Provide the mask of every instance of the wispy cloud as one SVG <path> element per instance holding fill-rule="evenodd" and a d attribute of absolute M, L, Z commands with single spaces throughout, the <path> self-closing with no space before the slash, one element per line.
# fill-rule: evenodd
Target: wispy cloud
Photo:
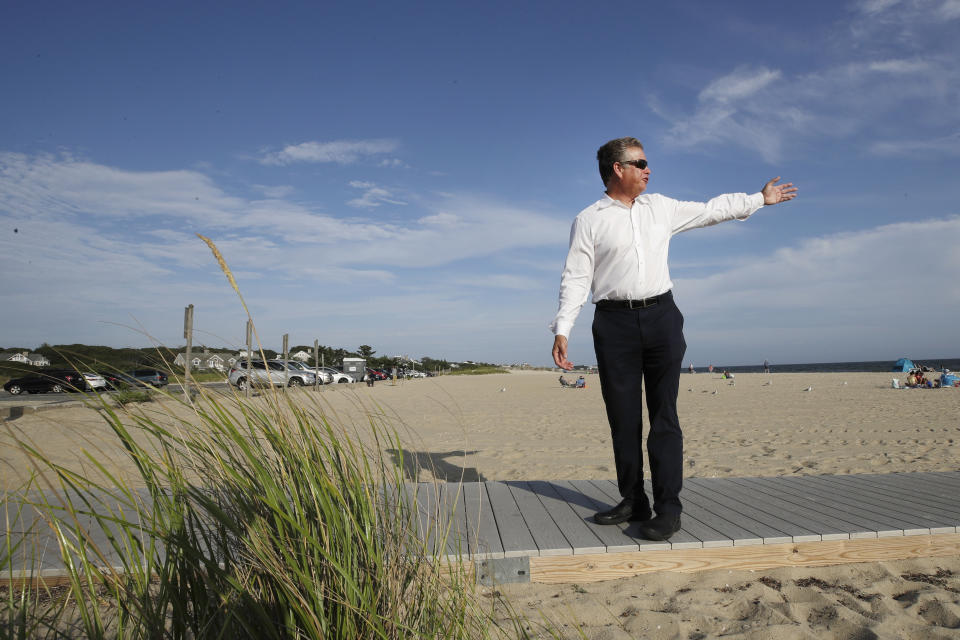
<path fill-rule="evenodd" d="M 809 357 L 832 361 L 881 357 L 890 351 L 931 352 L 951 332 L 960 314 L 960 284 L 955 276 L 960 270 L 960 255 L 954 248 L 960 244 L 960 215 L 949 218 L 913 221 L 809 239 L 762 258 L 736 264 L 703 278 L 676 279 L 676 287 L 689 325 L 703 342 L 729 343 L 745 353 L 757 348 L 769 354 L 777 349 L 796 352 L 796 344 L 809 344 Z M 847 344 L 856 346 L 858 354 L 842 353 Z M 751 337 L 740 331 L 749 325 Z"/>
<path fill-rule="evenodd" d="M 351 164 L 371 156 L 377 156 L 394 152 L 399 146 L 398 141 L 389 139 L 375 139 L 369 140 L 350 141 L 346 140 L 326 142 L 310 141 L 284 147 L 281 151 L 265 153 L 260 160 L 261 164 L 279 166 L 297 163 L 328 163 Z M 386 159 L 385 162 L 392 163 L 393 159 Z"/>
<path fill-rule="evenodd" d="M 883 139 L 895 128 L 907 139 L 929 139 L 928 150 L 951 153 L 952 146 L 942 140 L 960 126 L 960 68 L 955 64 L 960 51 L 953 33 L 960 14 L 960 0 L 871 0 L 858 3 L 848 22 L 835 25 L 836 45 L 816 58 L 823 63 L 799 73 L 763 66 L 739 66 L 705 83 L 692 107 L 661 104 L 658 96 L 650 100 L 651 108 L 669 122 L 665 143 L 681 148 L 707 149 L 713 145 L 734 146 L 749 149 L 773 164 L 782 159 L 787 143 L 792 147 L 854 139 L 861 135 L 872 139 L 860 144 L 865 149 L 878 140 L 877 151 L 888 148 Z"/>
<path fill-rule="evenodd" d="M 407 203 L 399 199 L 389 190 L 370 182 L 362 181 L 353 181 L 349 183 L 351 187 L 364 190 L 363 195 L 358 198 L 349 200 L 347 204 L 354 207 L 365 208 L 370 208 L 377 207 L 383 204 L 406 205 Z"/>
<path fill-rule="evenodd" d="M 761 67 L 757 69 L 745 68 L 740 68 L 729 74 L 713 81 L 699 93 L 699 100 L 703 102 L 728 103 L 734 101 L 749 99 L 753 96 L 781 78 L 782 73 L 778 70 L 772 70 Z"/>
<path fill-rule="evenodd" d="M 874 154 L 885 156 L 908 155 L 917 155 L 926 154 L 938 156 L 960 156 L 960 131 L 947 136 L 923 140 L 906 140 L 877 142 L 871 146 L 871 150 Z"/>

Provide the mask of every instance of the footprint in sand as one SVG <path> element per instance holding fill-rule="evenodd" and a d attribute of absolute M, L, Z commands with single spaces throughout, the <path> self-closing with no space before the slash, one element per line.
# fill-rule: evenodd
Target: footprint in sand
<path fill-rule="evenodd" d="M 943 628 L 956 629 L 960 628 L 960 617 L 946 606 L 938 600 L 934 599 L 923 603 L 918 607 L 917 612 L 928 624 Z"/>

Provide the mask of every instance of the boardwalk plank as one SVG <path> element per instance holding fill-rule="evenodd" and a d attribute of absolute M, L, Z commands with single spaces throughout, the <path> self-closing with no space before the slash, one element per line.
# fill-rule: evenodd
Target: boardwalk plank
<path fill-rule="evenodd" d="M 895 474 L 903 477 L 886 478 L 886 475 L 876 474 L 861 476 L 864 480 L 883 488 L 887 491 L 904 497 L 911 498 L 924 505 L 950 515 L 960 520 L 960 483 L 955 487 L 953 493 L 934 485 L 919 474 L 913 473 L 909 474 Z"/>
<path fill-rule="evenodd" d="M 508 486 L 501 482 L 487 481 L 486 485 L 487 493 L 499 533 L 503 549 L 504 557 L 521 557 L 538 555 L 537 545 L 519 508 Z"/>
<path fill-rule="evenodd" d="M 857 478 L 842 478 L 823 477 L 822 482 L 830 485 L 852 497 L 856 497 L 866 505 L 870 506 L 886 517 L 892 516 L 910 522 L 914 523 L 914 527 L 904 527 L 904 535 L 921 535 L 930 533 L 930 528 L 944 526 L 951 522 L 956 522 L 951 518 L 946 518 L 936 510 L 927 509 L 915 502 L 903 498 L 895 494 L 878 491 L 877 485 Z"/>
<path fill-rule="evenodd" d="M 778 501 L 782 504 L 784 509 L 788 509 L 798 516 L 806 519 L 823 540 L 844 540 L 850 538 L 850 533 L 854 531 L 861 531 L 855 525 L 811 507 L 802 499 L 779 489 L 768 482 L 763 482 L 765 478 L 730 478 L 732 482 L 743 487 L 752 493 L 765 494 L 769 499 Z"/>
<path fill-rule="evenodd" d="M 464 505 L 462 487 L 461 483 L 446 482 L 439 484 L 439 497 L 438 501 L 440 508 L 446 510 L 441 512 L 449 514 L 449 532 L 446 539 L 446 550 L 449 557 L 461 557 L 469 553 L 469 538 Z"/>
<path fill-rule="evenodd" d="M 796 528 L 789 523 L 785 523 L 765 512 L 752 506 L 726 496 L 721 493 L 710 488 L 708 484 L 699 479 L 691 479 L 688 483 L 691 491 L 698 493 L 705 498 L 714 502 L 718 508 L 726 508 L 731 515 L 725 517 L 729 520 L 734 518 L 747 530 L 762 538 L 764 544 L 780 544 L 793 541 L 789 530 Z"/>
<path fill-rule="evenodd" d="M 914 514 L 904 513 L 898 510 L 887 500 L 860 488 L 847 481 L 827 476 L 810 477 L 809 483 L 814 487 L 831 493 L 839 500 L 853 501 L 861 508 L 871 512 L 879 519 L 892 525 L 891 529 L 883 531 L 878 531 L 878 536 L 895 535 L 904 535 L 906 531 L 922 528 L 930 529 L 923 526 L 923 519 Z"/>
<path fill-rule="evenodd" d="M 590 507 L 582 505 L 573 506 L 574 510 L 582 517 L 588 526 L 607 547 L 607 552 L 634 551 L 638 550 L 638 544 L 626 532 L 629 523 L 622 523 L 618 525 L 598 525 L 594 520 L 594 515 L 597 511 L 611 508 L 608 503 L 609 497 L 588 480 L 568 481 L 555 483 L 558 487 L 563 498 L 570 502 L 564 490 L 580 494 L 590 501 Z"/>
<path fill-rule="evenodd" d="M 733 546 L 763 545 L 763 537 L 744 527 L 737 514 L 694 491 L 690 490 L 690 484 L 688 479 L 684 492 L 681 496 L 684 506 L 684 515 L 688 514 L 702 523 L 720 533 L 731 541 Z"/>
<path fill-rule="evenodd" d="M 856 477 L 867 481 L 886 484 L 895 490 L 911 493 L 921 493 L 927 499 L 933 503 L 939 504 L 960 512 L 960 482 L 952 482 L 945 486 L 937 482 L 934 478 L 922 473 L 901 473 L 899 474 L 863 474 Z"/>
<path fill-rule="evenodd" d="M 469 535 L 469 551 L 471 556 L 481 556 L 495 559 L 504 557 L 504 553 L 499 530 L 487 497 L 485 484 L 480 482 L 464 482 L 463 487 L 465 512 Z"/>
<path fill-rule="evenodd" d="M 951 504 L 931 496 L 927 493 L 923 484 L 917 485 L 903 481 L 894 484 L 888 483 L 879 477 L 858 476 L 849 478 L 848 482 L 895 505 L 899 511 L 916 512 L 938 523 L 937 527 L 950 522 L 954 527 L 960 521 L 960 504 Z"/>
<path fill-rule="evenodd" d="M 538 555 L 543 556 L 572 555 L 573 547 L 566 538 L 560 528 L 547 511 L 536 492 L 530 487 L 530 483 L 525 481 L 511 481 L 505 483 L 510 489 L 512 494 L 532 536 L 538 549 Z"/>
<path fill-rule="evenodd" d="M 440 484 L 431 482 L 422 482 L 417 485 L 417 503 L 421 528 L 427 538 L 427 548 L 434 553 L 440 553 L 446 556 L 450 554 L 447 544 L 449 540 L 451 524 L 451 511 L 448 506 L 440 502 L 441 491 Z"/>
<path fill-rule="evenodd" d="M 599 553 L 605 551 L 605 546 L 590 529 L 584 521 L 558 493 L 554 483 L 545 481 L 532 481 L 529 486 L 538 496 L 549 514 L 557 524 L 572 548 L 574 554 Z"/>
<path fill-rule="evenodd" d="M 814 484 L 810 480 L 813 476 L 777 478 L 771 480 L 785 488 L 792 489 L 819 509 L 830 509 L 833 513 L 844 514 L 846 519 L 855 518 L 856 523 L 863 527 L 866 531 L 851 533 L 851 539 L 877 537 L 881 535 L 902 535 L 903 525 L 912 528 L 911 523 L 894 522 L 884 518 L 871 509 L 866 509 L 855 499 L 839 495 L 834 491 L 827 490 Z"/>
<path fill-rule="evenodd" d="M 720 478 L 710 481 L 711 488 L 761 513 L 769 514 L 762 520 L 779 529 L 790 536 L 793 542 L 811 542 L 823 539 L 817 526 L 812 526 L 811 521 L 785 505 L 782 500 L 765 493 L 752 491 L 745 487 L 734 482 L 729 478 Z"/>
<path fill-rule="evenodd" d="M 765 478 L 764 480 L 786 496 L 790 500 L 801 505 L 806 505 L 811 509 L 830 516 L 841 522 L 850 522 L 849 539 L 876 538 L 878 530 L 883 529 L 887 526 L 883 521 L 877 519 L 873 513 L 867 514 L 858 508 L 847 505 L 835 503 L 834 496 L 824 498 L 821 494 L 809 491 L 809 484 L 801 480 L 799 483 L 790 478 Z"/>

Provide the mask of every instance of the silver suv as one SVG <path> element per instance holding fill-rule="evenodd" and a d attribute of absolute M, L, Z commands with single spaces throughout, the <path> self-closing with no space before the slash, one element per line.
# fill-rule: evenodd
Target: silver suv
<path fill-rule="evenodd" d="M 288 363 L 289 367 L 293 370 L 301 371 L 312 374 L 318 377 L 320 384 L 330 384 L 333 380 L 332 376 L 327 372 L 320 368 L 312 368 L 308 365 L 302 362 L 295 360 L 290 360 Z"/>
<path fill-rule="evenodd" d="M 309 372 L 296 370 L 285 370 L 283 361 L 275 360 L 262 361 L 256 360 L 250 362 L 249 379 L 254 386 L 284 386 L 295 387 L 314 384 L 316 379 L 315 375 Z M 229 382 L 242 391 L 246 389 L 248 382 L 247 360 L 239 360 L 231 369 L 229 375 Z"/>

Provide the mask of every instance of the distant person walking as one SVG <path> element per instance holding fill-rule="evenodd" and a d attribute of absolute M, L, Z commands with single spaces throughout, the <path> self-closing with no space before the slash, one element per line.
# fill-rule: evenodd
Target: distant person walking
<path fill-rule="evenodd" d="M 767 182 L 758 194 L 724 194 L 704 203 L 679 201 L 657 194 L 645 194 L 651 171 L 641 142 L 629 137 L 609 141 L 597 151 L 598 168 L 605 187 L 605 196 L 579 213 L 572 225 L 569 250 L 561 278 L 558 311 L 551 327 L 555 336 L 551 355 L 559 368 L 570 370 L 574 365 L 568 358 L 568 337 L 581 308 L 591 293 L 595 307 L 593 333 L 602 393 L 611 430 L 621 503 L 594 516 L 598 524 L 615 524 L 630 520 L 639 521 L 640 534 L 649 539 L 666 540 L 680 529 L 683 443 L 676 407 L 682 359 L 687 348 L 682 331 L 684 318 L 674 303 L 668 267 L 669 240 L 674 234 L 732 219 L 745 219 L 763 206 L 792 200 L 798 191 L 791 183 L 777 184 L 779 177 Z M 647 445 L 653 484 L 653 507 L 643 488 L 641 387 L 645 384 L 650 424 Z"/>
<path fill-rule="evenodd" d="M 769 374 L 770 372 L 770 365 L 769 361 L 765 359 L 763 363 L 763 365 L 764 373 Z"/>
<path fill-rule="evenodd" d="M 689 369 L 689 373 L 693 374 L 695 373 L 695 369 L 693 364 L 691 363 L 690 362 Z"/>

